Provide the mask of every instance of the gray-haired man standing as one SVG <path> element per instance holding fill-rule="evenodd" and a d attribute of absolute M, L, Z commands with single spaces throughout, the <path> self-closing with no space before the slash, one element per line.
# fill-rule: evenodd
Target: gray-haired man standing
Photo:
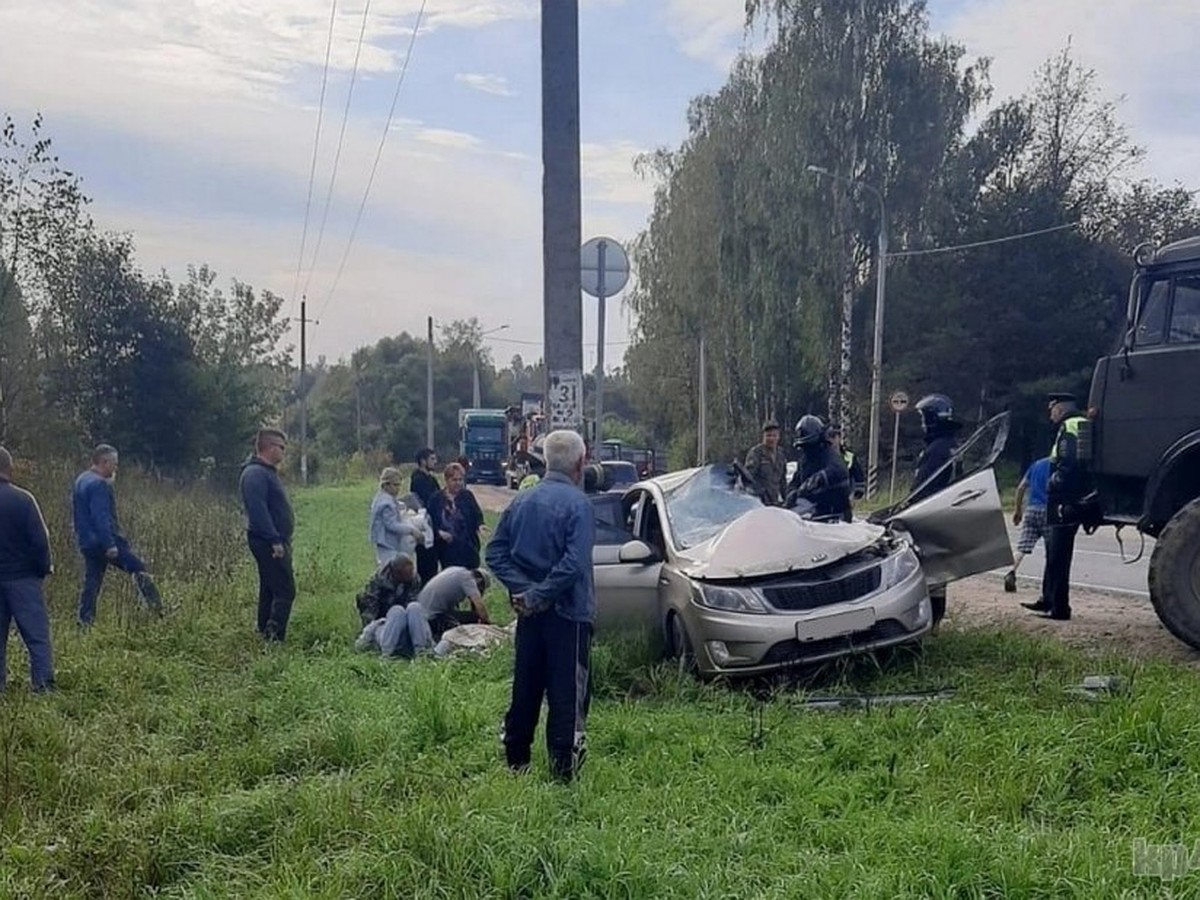
<path fill-rule="evenodd" d="M 590 697 L 589 653 L 595 610 L 593 575 L 594 518 L 591 505 L 579 486 L 583 477 L 585 450 L 583 439 L 574 431 L 555 431 L 548 435 L 544 445 L 547 473 L 536 487 L 518 494 L 504 513 L 485 553 L 489 568 L 509 592 L 513 607 L 519 616 L 511 704 L 505 719 L 503 740 L 509 767 L 520 772 L 529 766 L 534 733 L 543 697 L 549 702 L 546 736 L 552 770 L 557 778 L 569 782 L 583 761 L 585 726 Z"/>

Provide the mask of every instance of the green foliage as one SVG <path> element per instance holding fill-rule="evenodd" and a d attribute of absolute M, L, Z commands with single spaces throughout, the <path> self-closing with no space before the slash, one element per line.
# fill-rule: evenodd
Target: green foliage
<path fill-rule="evenodd" d="M 1200 230 L 1200 207 L 1186 187 L 1166 189 L 1144 182 L 1125 188 L 1131 165 L 1142 156 L 1091 72 L 1075 63 L 1068 48 L 1041 66 L 1027 95 L 995 104 L 971 134 L 969 118 L 990 95 L 986 60 L 966 67 L 962 48 L 933 35 L 921 1 L 747 0 L 747 24 L 768 26 L 772 41 L 760 57 L 739 59 L 723 88 L 690 104 L 688 137 L 676 151 L 660 150 L 640 162 L 659 181 L 651 221 L 632 249 L 639 276 L 629 304 L 637 315 L 636 340 L 625 357 L 638 415 L 658 441 L 687 449 L 672 460 L 693 462 L 698 383 L 698 337 L 706 334 L 710 446 L 717 459 L 745 449 L 767 414 L 788 422 L 809 411 L 840 418 L 853 446 L 865 450 L 870 417 L 880 415 L 889 436 L 890 411 L 868 407 L 880 202 L 872 189 L 851 187 L 848 178 L 881 193 L 892 251 L 958 246 L 1079 222 L 1078 229 L 951 253 L 891 257 L 888 268 L 883 397 L 902 387 L 914 398 L 932 390 L 950 394 L 968 421 L 1008 408 L 1015 414 L 1011 455 L 1028 460 L 1050 439 L 1038 395 L 1049 388 L 1085 391 L 1095 359 L 1106 350 L 1121 322 L 1132 246 L 1144 239 L 1168 240 Z M 901 456 L 910 455 L 917 428 L 904 422 Z M 824 167 L 833 177 L 813 175 L 808 166 Z"/>
<path fill-rule="evenodd" d="M 607 440 L 618 440 L 629 446 L 640 448 L 649 448 L 650 444 L 644 430 L 635 423 L 614 417 L 606 416 L 603 424 L 602 439 Z"/>
<path fill-rule="evenodd" d="M 550 782 L 540 746 L 530 776 L 512 778 L 504 768 L 496 731 L 508 699 L 512 650 L 444 661 L 385 661 L 350 650 L 358 626 L 352 598 L 372 566 L 362 525 L 372 483 L 306 490 L 297 497 L 299 595 L 287 645 L 264 648 L 253 635 L 255 589 L 235 507 L 201 487 L 183 494 L 124 474 L 117 490 L 136 543 L 146 548 L 180 612 L 166 621 L 147 621 L 128 607 L 128 587 L 110 578 L 94 630 L 81 636 L 70 627 L 78 573 L 65 567 L 71 552 L 59 517 L 52 521 L 60 570 L 50 584 L 61 692 L 45 698 L 26 693 L 20 650 L 10 652 L 10 690 L 0 698 L 0 895 L 65 897 L 673 897 L 1136 896 L 1170 887 L 1134 875 L 1131 842 L 1188 842 L 1200 786 L 1200 732 L 1194 703 L 1200 677 L 1189 667 L 1085 657 L 1050 642 L 1009 633 L 945 630 L 919 650 L 829 667 L 795 682 L 743 687 L 698 684 L 656 661 L 649 643 L 601 638 L 595 646 L 589 756 L 581 778 L 567 789 Z M 808 695 L 947 689 L 958 691 L 949 702 L 819 713 L 803 705 Z M 1094 671 L 1124 675 L 1130 692 L 1088 702 L 1064 689 Z M 69 470 L 22 473 L 51 508 Z M 495 590 L 486 599 L 499 618 L 507 614 Z"/>
<path fill-rule="evenodd" d="M 169 472 L 194 471 L 205 457 L 229 471 L 243 455 L 251 434 L 282 407 L 286 354 L 278 349 L 288 323 L 279 317 L 282 299 L 235 280 L 228 295 L 215 286 L 216 275 L 204 266 L 189 269 L 187 283 L 175 287 L 165 274 L 151 280 L 137 267 L 132 236 L 99 232 L 83 211 L 88 202 L 75 175 L 61 168 L 38 116 L 24 139 L 10 117 L 0 132 L 0 382 L 0 439 L 25 453 L 59 453 L 64 443 L 85 446 L 101 441 L 118 444 L 126 458 Z"/>

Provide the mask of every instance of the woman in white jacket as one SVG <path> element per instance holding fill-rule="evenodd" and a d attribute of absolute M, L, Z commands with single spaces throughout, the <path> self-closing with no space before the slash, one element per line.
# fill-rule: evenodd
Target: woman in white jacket
<path fill-rule="evenodd" d="M 369 538 L 375 553 L 377 565 L 381 566 L 400 553 L 415 558 L 415 548 L 419 540 L 424 545 L 428 534 L 431 543 L 432 531 L 426 520 L 425 514 L 402 507 L 398 497 L 402 482 L 402 476 L 398 469 L 389 466 L 381 473 L 379 485 L 380 489 L 372 501 L 369 522 Z"/>

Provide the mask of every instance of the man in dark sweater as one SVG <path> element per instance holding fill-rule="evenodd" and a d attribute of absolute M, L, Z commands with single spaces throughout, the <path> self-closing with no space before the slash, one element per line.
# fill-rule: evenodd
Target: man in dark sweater
<path fill-rule="evenodd" d="M 259 578 L 258 631 L 267 641 L 284 641 L 296 590 L 293 570 L 291 545 L 294 529 L 294 517 L 286 492 L 276 469 L 285 457 L 286 436 L 277 429 L 261 429 L 256 436 L 255 454 L 243 465 L 239 481 L 239 488 L 246 514 L 248 545 L 257 566 Z"/>
<path fill-rule="evenodd" d="M 31 494 L 12 483 L 12 458 L 7 450 L 0 446 L 0 691 L 4 690 L 6 673 L 6 649 L 10 624 L 14 622 L 29 653 L 32 689 L 37 693 L 55 688 L 49 620 L 41 583 L 52 571 L 48 532 L 37 502 Z"/>
<path fill-rule="evenodd" d="M 146 569 L 146 564 L 134 552 L 128 540 L 121 534 L 116 512 L 116 504 L 113 486 L 118 466 L 118 451 L 110 445 L 100 444 L 93 450 L 91 467 L 77 477 L 72 491 L 73 521 L 78 546 L 85 562 L 85 575 L 78 606 L 78 623 L 86 629 L 94 622 L 97 602 L 107 569 L 111 566 L 131 575 L 138 592 L 145 606 L 161 616 L 163 607 L 159 591 Z"/>
<path fill-rule="evenodd" d="M 426 511 L 430 511 L 430 504 L 441 489 L 436 477 L 433 473 L 438 463 L 437 454 L 430 448 L 423 448 L 416 454 L 415 461 L 417 466 L 410 478 L 410 492 L 419 498 L 422 506 Z M 418 543 L 416 550 L 416 561 L 418 574 L 422 583 L 429 583 L 438 573 L 439 562 L 437 545 L 426 547 Z"/>

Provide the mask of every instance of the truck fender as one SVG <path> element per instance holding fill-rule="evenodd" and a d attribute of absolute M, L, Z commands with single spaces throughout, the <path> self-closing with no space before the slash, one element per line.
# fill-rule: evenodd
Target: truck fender
<path fill-rule="evenodd" d="M 1160 530 L 1179 509 L 1193 499 L 1196 495 L 1180 497 L 1176 495 L 1175 486 L 1180 478 L 1190 474 L 1194 478 L 1197 471 L 1197 459 L 1200 455 L 1200 429 L 1181 437 L 1164 452 L 1147 484 L 1142 529 L 1152 534 Z"/>

